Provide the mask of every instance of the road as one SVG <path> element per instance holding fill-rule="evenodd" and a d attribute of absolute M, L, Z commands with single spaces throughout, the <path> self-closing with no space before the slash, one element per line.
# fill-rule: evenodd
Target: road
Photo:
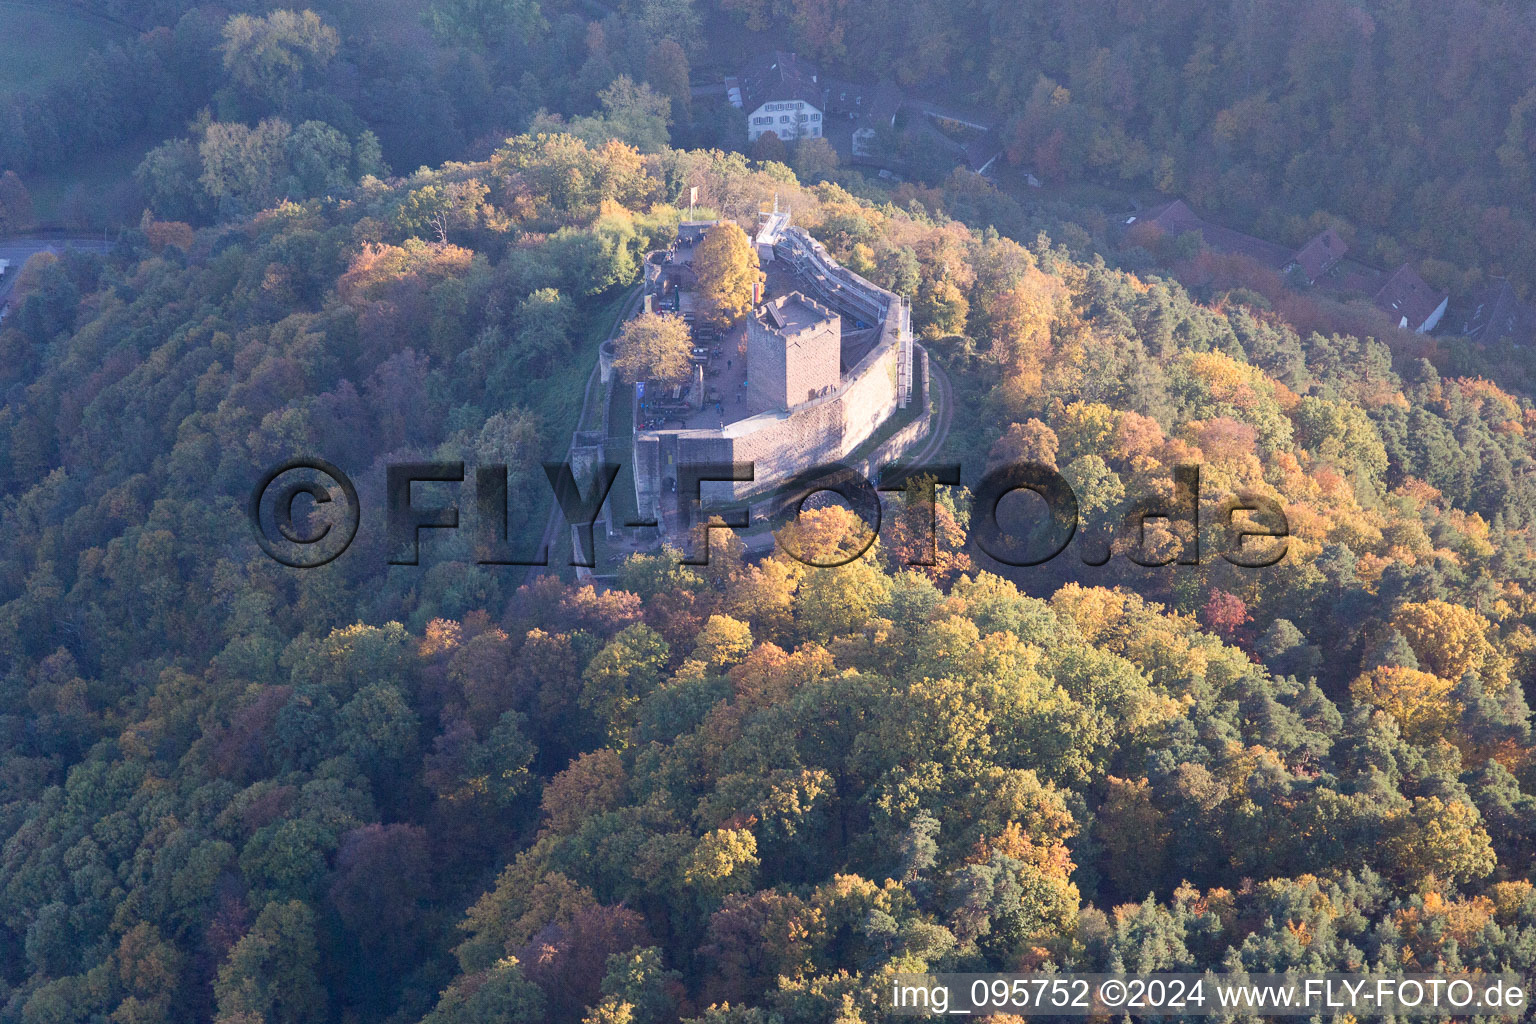
<path fill-rule="evenodd" d="M 936 418 L 922 447 L 906 456 L 905 461 L 912 463 L 923 463 L 933 460 L 939 453 L 947 440 L 953 417 L 953 396 L 951 384 L 944 370 L 930 352 L 928 363 L 931 381 L 934 387 L 933 401 L 936 407 Z"/>
<path fill-rule="evenodd" d="M 17 276 L 23 265 L 31 256 L 43 251 L 59 253 L 67 247 L 102 253 L 110 251 L 111 243 L 99 238 L 69 237 L 51 238 L 16 238 L 0 239 L 0 260 L 10 260 L 10 266 L 4 275 L 0 275 L 0 307 L 8 300 Z"/>

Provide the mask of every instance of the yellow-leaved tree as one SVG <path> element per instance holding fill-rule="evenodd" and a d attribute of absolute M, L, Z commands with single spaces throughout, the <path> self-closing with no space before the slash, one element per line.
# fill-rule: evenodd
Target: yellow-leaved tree
<path fill-rule="evenodd" d="M 735 223 L 727 221 L 710 228 L 698 246 L 693 259 L 693 266 L 698 278 L 698 291 L 700 303 L 710 317 L 722 323 L 735 322 L 751 310 L 754 286 L 761 280 L 759 258 L 745 232 Z"/>
<path fill-rule="evenodd" d="M 1351 693 L 1356 699 L 1386 712 L 1396 719 L 1405 736 L 1416 743 L 1434 743 L 1455 720 L 1456 709 L 1450 697 L 1453 682 L 1430 673 L 1400 666 L 1379 666 L 1358 677 L 1351 685 Z"/>
<path fill-rule="evenodd" d="M 680 317 L 655 313 L 642 313 L 626 324 L 617 340 L 615 366 L 621 377 L 630 382 L 649 380 L 667 383 L 680 383 L 689 379 L 691 368 L 691 338 L 687 325 Z"/>
<path fill-rule="evenodd" d="M 1490 689 L 1501 693 L 1508 683 L 1507 667 L 1488 638 L 1490 623 L 1475 610 L 1436 599 L 1423 602 L 1405 602 L 1395 611 L 1391 620 L 1391 627 L 1401 633 L 1413 650 L 1422 668 L 1452 682 L 1458 680 L 1468 671 L 1477 671 Z"/>

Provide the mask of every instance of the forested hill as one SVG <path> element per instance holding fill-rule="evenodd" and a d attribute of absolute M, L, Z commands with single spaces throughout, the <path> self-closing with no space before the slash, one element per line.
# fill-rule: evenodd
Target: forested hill
<path fill-rule="evenodd" d="M 1134 198 L 1183 197 L 1219 221 L 1295 248 L 1332 225 L 1360 260 L 1390 269 L 1411 260 L 1430 283 L 1462 299 L 1503 274 L 1530 300 L 1536 232 L 1536 10 L 1517 0 L 1178 0 L 1044 0 L 1022 6 L 1001 0 L 719 0 L 620 0 L 314 0 L 313 15 L 246 1 L 218 4 L 181 0 L 78 0 L 73 6 L 120 30 L 112 42 L 89 54 L 60 54 L 70 71 L 42 85 L 0 92 L 0 164 L 34 185 L 87 166 L 106 179 L 51 214 L 71 226 L 134 224 L 146 203 L 175 220 L 254 212 L 266 197 L 320 195 L 388 166 L 401 171 L 487 153 L 505 137 L 551 117 L 590 124 L 604 91 L 623 78 L 610 131 L 647 150 L 668 139 L 676 146 L 745 146 L 739 113 L 718 96 L 720 81 L 775 48 L 795 49 L 833 74 L 868 84 L 891 79 L 919 98 L 980 107 L 999 122 L 1013 174 L 1032 171 L 1053 191 L 1122 209 Z M 197 153 L 204 146 L 248 164 L 245 173 Z"/>
<path fill-rule="evenodd" d="M 951 219 L 953 209 L 1024 227 L 1018 208 L 969 175 L 880 204 L 721 152 L 640 151 L 556 134 L 513 137 L 489 157 L 205 227 L 149 218 L 107 257 L 74 255 L 30 267 L 0 337 L 0 633 L 5 667 L 0 719 L 0 1019 L 22 1021 L 732 1022 L 880 1021 L 880 979 L 898 968 L 1519 968 L 1536 958 L 1536 773 L 1525 688 L 1533 673 L 1531 400 L 1511 385 L 1400 355 L 1375 340 L 1297 335 L 1273 315 L 1235 300 L 1203 307 L 1170 281 L 1121 272 L 1031 229 L 1019 240 Z M 723 551 L 703 570 L 637 556 L 605 591 L 475 566 L 463 539 L 425 543 L 422 566 L 385 568 L 382 463 L 429 457 L 506 462 L 524 483 L 566 442 L 587 372 L 648 246 L 669 238 L 680 214 L 667 203 L 697 184 L 701 203 L 746 219 L 776 194 L 848 266 L 914 299 L 914 325 L 954 384 L 958 414 L 949 453 L 971 468 L 1019 457 L 1058 465 L 1073 482 L 1093 530 L 1169 484 L 1172 465 L 1199 461 L 1208 496 L 1258 489 L 1284 503 L 1293 534 L 1287 559 L 1266 571 L 1057 562 L 1005 578 L 987 572 L 966 541 L 967 495 L 945 491 L 937 566 L 906 569 L 920 537 L 899 516 L 868 555 L 835 571 Z M 241 508 L 254 479 L 285 456 L 331 458 L 359 482 L 366 517 L 356 545 L 326 568 L 289 571 L 259 553 Z M 809 546 L 840 544 L 842 513 L 826 509 L 795 526 Z M 513 514 L 538 532 L 541 509 Z"/>
<path fill-rule="evenodd" d="M 1536 13 L 1528 3 L 1480 0 L 1409 3 L 1393 0 L 1050 0 L 1022 5 L 1004 0 L 852 0 L 806 3 L 788 0 L 720 0 L 745 26 L 786 28 L 790 47 L 846 73 L 882 73 L 926 91 L 986 105 L 1006 121 L 1010 158 L 1048 181 L 1095 181 L 1183 196 L 1227 222 L 1255 227 L 1262 235 L 1298 246 L 1329 222 L 1350 234 L 1355 251 L 1386 267 L 1413 255 L 1433 257 L 1424 269 L 1434 283 L 1460 295 L 1485 274 L 1512 274 L 1524 290 L 1535 286 L 1536 196 Z"/>

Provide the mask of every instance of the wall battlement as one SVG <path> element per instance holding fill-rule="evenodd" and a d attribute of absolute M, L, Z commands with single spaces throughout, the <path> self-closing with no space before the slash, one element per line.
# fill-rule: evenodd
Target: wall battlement
<path fill-rule="evenodd" d="M 799 471 L 844 460 L 910 400 L 913 350 L 908 301 L 841 266 L 803 228 L 779 225 L 772 252 L 791 269 L 810 315 L 823 309 L 826 319 L 806 315 L 800 329 L 824 332 L 830 323 L 837 330 L 856 322 L 878 328 L 878 338 L 854 366 L 837 374 L 837 334 L 828 350 L 824 336 L 806 352 L 833 353 L 830 373 L 820 362 L 814 371 L 818 386 L 804 385 L 805 395 L 787 394 L 790 384 L 784 380 L 785 401 L 774 403 L 778 407 L 713 428 L 635 431 L 633 469 L 637 510 L 646 518 L 686 529 L 678 514 L 677 467 L 685 464 L 748 462 L 755 464 L 755 479 L 749 483 L 706 483 L 703 487 L 704 506 L 738 502 L 777 487 Z M 749 321 L 749 364 L 754 389 L 759 369 L 751 362 L 753 324 L 763 328 L 759 308 Z M 773 377 L 764 386 L 780 387 L 782 381 Z"/>

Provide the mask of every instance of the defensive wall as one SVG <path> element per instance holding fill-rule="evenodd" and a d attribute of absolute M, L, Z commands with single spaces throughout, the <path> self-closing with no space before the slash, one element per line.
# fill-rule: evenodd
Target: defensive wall
<path fill-rule="evenodd" d="M 839 264 L 802 228 L 787 227 L 772 247 L 774 257 L 792 267 L 802 293 L 841 315 L 845 321 L 879 325 L 878 339 L 830 392 L 787 409 L 764 412 L 715 428 L 634 431 L 633 474 L 637 509 L 642 517 L 667 524 L 677 518 L 666 514 L 676 491 L 678 465 L 754 462 L 755 476 L 752 482 L 703 484 L 705 506 L 744 501 L 777 487 L 800 470 L 845 460 L 912 398 L 914 371 L 909 305 L 904 298 L 879 287 Z"/>

